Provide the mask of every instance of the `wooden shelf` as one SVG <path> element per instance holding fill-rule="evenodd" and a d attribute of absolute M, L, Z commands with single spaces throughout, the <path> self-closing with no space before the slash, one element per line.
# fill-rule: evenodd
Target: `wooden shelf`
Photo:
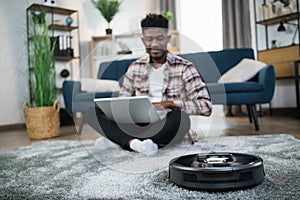
<path fill-rule="evenodd" d="M 75 80 L 78 78 L 74 76 L 80 72 L 81 59 L 80 57 L 79 22 L 79 15 L 77 10 L 73 10 L 54 6 L 50 6 L 37 3 L 35 3 L 26 8 L 27 40 L 28 41 L 27 48 L 28 55 L 32 54 L 31 53 L 32 49 L 30 45 L 30 42 L 33 30 L 33 23 L 32 19 L 34 14 L 38 14 L 44 11 L 46 15 L 45 17 L 46 23 L 48 27 L 46 28 L 51 39 L 51 44 L 54 45 L 54 55 L 53 60 L 56 74 L 62 68 L 67 68 L 70 72 L 70 77 L 60 79 L 56 78 L 58 85 L 56 85 L 59 96 L 62 92 L 61 87 L 63 81 L 68 79 Z M 71 17 L 75 21 L 70 25 L 68 25 L 62 21 L 68 17 Z M 30 55 L 28 61 L 29 73 L 31 73 L 32 69 Z M 29 88 L 30 98 L 30 102 L 34 101 L 33 100 L 33 92 L 31 88 Z M 72 51 L 63 51 L 66 47 L 74 49 Z M 29 83 L 32 84 L 32 76 L 29 75 Z M 60 40 L 60 37 L 66 37 L 66 39 Z M 69 41 L 67 37 L 71 37 Z M 63 46 L 62 50 L 60 48 Z"/>
<path fill-rule="evenodd" d="M 294 61 L 296 60 L 300 60 L 300 58 L 299 45 L 291 45 L 293 46 L 289 46 L 271 49 L 268 50 L 258 51 L 258 60 L 264 62 L 268 64 L 272 64 L 275 68 L 276 78 L 286 78 L 293 77 L 295 76 L 294 69 Z"/>
<path fill-rule="evenodd" d="M 73 26 L 61 25 L 53 24 L 49 26 L 49 29 L 53 30 L 66 31 L 71 31 L 79 28 L 77 27 L 79 26 Z"/>
<path fill-rule="evenodd" d="M 79 59 L 79 57 L 74 57 L 60 56 L 55 56 L 55 60 L 60 61 L 70 61 L 74 59 Z"/>
<path fill-rule="evenodd" d="M 258 24 L 265 25 L 274 25 L 279 23 L 282 22 L 298 19 L 300 15 L 300 13 L 298 12 L 294 13 L 292 13 L 276 17 L 255 22 Z"/>
<path fill-rule="evenodd" d="M 57 14 L 66 15 L 70 15 L 78 11 L 74 10 L 72 10 L 68 9 L 49 6 L 44 5 L 40 4 L 32 4 L 31 6 L 26 9 L 29 10 L 37 11 L 46 10 L 44 11 L 52 13 Z"/>
<path fill-rule="evenodd" d="M 92 42 L 102 41 L 112 39 L 112 35 L 106 35 L 104 36 L 92 36 L 92 40 L 91 38 Z"/>

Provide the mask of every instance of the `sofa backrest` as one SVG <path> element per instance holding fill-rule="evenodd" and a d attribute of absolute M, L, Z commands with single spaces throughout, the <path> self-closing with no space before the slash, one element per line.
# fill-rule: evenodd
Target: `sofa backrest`
<path fill-rule="evenodd" d="M 115 80 L 120 81 L 120 80 L 126 72 L 131 63 L 137 59 L 127 59 L 125 60 L 116 60 L 109 62 L 104 62 L 99 65 L 99 67 L 97 77 L 99 79 Z"/>
<path fill-rule="evenodd" d="M 219 70 L 221 75 L 237 64 L 244 58 L 254 59 L 254 52 L 252 48 L 235 48 L 233 49 L 226 49 L 218 51 L 214 51 L 208 52 L 216 64 Z"/>
<path fill-rule="evenodd" d="M 221 76 L 218 68 L 209 53 L 205 52 L 199 52 L 201 53 L 196 53 L 180 54 L 179 56 L 183 58 L 188 60 L 193 63 L 200 75 L 203 80 L 207 83 L 209 83 L 216 82 L 219 78 Z"/>
<path fill-rule="evenodd" d="M 217 82 L 221 75 L 222 75 L 231 68 L 240 62 L 244 58 L 254 59 L 254 52 L 252 48 L 235 48 L 233 49 L 226 49 L 218 51 L 201 52 L 184 54 L 180 54 L 178 55 L 192 62 L 195 66 L 203 79 L 207 83 L 213 83 Z M 100 79 L 106 79 L 122 81 L 123 76 L 126 72 L 131 63 L 137 59 L 116 60 L 111 62 L 104 62 L 100 64 L 97 77 Z"/>
<path fill-rule="evenodd" d="M 207 83 L 212 83 L 217 82 L 221 75 L 222 75 L 231 68 L 240 62 L 243 58 L 247 58 L 254 59 L 254 53 L 253 49 L 249 48 L 236 48 L 232 49 L 226 49 L 218 51 L 201 52 L 197 53 L 182 54 L 178 55 L 192 62 L 195 66 L 203 79 Z"/>

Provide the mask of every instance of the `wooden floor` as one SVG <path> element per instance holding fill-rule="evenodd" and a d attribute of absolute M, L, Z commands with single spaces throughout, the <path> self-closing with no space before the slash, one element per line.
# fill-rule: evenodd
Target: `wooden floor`
<path fill-rule="evenodd" d="M 290 115 L 280 115 L 274 114 L 271 116 L 266 114 L 261 117 L 259 117 L 260 131 L 255 131 L 253 124 L 250 124 L 247 117 L 225 117 L 225 123 L 220 133 L 225 136 L 257 135 L 272 134 L 290 134 L 296 138 L 300 139 L 300 119 L 294 117 Z M 22 146 L 25 146 L 37 142 L 34 140 L 29 140 L 26 130 L 20 128 L 17 130 L 8 130 L 0 132 L 0 152 L 2 152 Z M 84 125 L 83 134 L 80 136 L 78 135 L 75 127 L 71 125 L 67 126 L 62 126 L 60 130 L 60 136 L 49 140 L 78 140 L 95 139 L 100 136 L 92 129 L 88 125 Z"/>

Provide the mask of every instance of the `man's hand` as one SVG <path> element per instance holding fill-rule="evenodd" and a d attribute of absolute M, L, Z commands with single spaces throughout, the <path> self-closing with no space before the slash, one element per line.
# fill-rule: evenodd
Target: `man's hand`
<path fill-rule="evenodd" d="M 153 103 L 153 104 L 157 110 L 170 109 L 174 109 L 179 107 L 180 106 L 176 104 L 172 101 L 162 101 L 164 102 L 159 102 Z"/>

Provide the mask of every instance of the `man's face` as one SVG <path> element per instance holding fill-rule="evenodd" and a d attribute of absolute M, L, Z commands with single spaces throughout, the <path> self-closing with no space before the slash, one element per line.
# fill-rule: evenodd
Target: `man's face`
<path fill-rule="evenodd" d="M 147 51 L 153 60 L 161 60 L 165 55 L 166 50 L 167 52 L 167 45 L 170 40 L 170 36 L 168 36 L 168 32 L 167 29 L 161 28 L 148 28 L 143 31 L 143 35 L 142 40 L 145 46 Z"/>

